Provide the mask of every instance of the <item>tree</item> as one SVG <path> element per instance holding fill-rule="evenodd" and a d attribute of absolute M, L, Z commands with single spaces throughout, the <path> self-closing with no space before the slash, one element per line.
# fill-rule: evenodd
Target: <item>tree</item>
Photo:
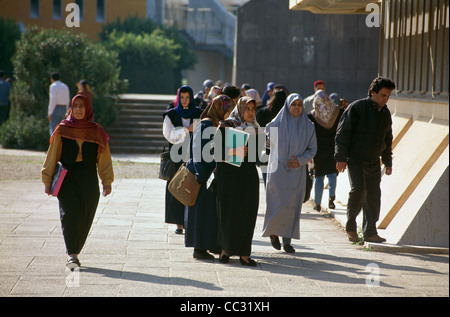
<path fill-rule="evenodd" d="M 0 69 L 4 70 L 7 77 L 12 77 L 13 71 L 13 66 L 11 62 L 11 58 L 15 51 L 16 43 L 20 38 L 21 34 L 19 26 L 12 20 L 4 18 L 0 16 Z"/>
<path fill-rule="evenodd" d="M 129 92 L 142 93 L 173 94 L 181 84 L 182 77 L 181 74 L 183 70 L 193 68 L 197 60 L 195 53 L 189 47 L 188 42 L 181 37 L 176 29 L 157 26 L 149 19 L 140 19 L 136 17 L 129 17 L 121 21 L 119 17 L 115 22 L 109 23 L 103 26 L 102 31 L 99 35 L 100 40 L 106 47 L 118 51 L 121 68 L 121 78 L 126 78 L 129 82 Z"/>
<path fill-rule="evenodd" d="M 115 122 L 119 111 L 116 105 L 118 95 L 126 90 L 126 83 L 119 79 L 118 54 L 109 50 L 100 44 L 91 42 L 85 35 L 75 35 L 67 31 L 60 31 L 49 29 L 40 30 L 35 26 L 23 33 L 18 43 L 16 52 L 13 57 L 14 73 L 16 81 L 12 91 L 11 101 L 12 105 L 11 118 L 1 128 L 0 133 L 2 144 L 7 147 L 21 147 L 39 149 L 46 148 L 48 144 L 48 131 L 47 110 L 49 97 L 50 73 L 56 71 L 60 73 L 61 80 L 68 85 L 72 96 L 76 94 L 76 82 L 84 78 L 91 84 L 93 91 L 93 100 L 94 120 L 106 127 Z M 23 134 L 29 133 L 21 128 L 21 126 L 30 121 L 34 123 L 35 130 L 33 138 Z"/>

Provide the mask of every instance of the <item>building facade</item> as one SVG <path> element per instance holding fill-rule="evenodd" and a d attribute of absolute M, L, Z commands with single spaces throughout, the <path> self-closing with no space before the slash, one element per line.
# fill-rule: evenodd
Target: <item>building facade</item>
<path fill-rule="evenodd" d="M 317 13 L 358 13 L 367 18 L 375 12 L 379 17 L 378 31 L 380 37 L 378 74 L 393 79 L 397 86 L 387 105 L 392 112 L 394 137 L 393 148 L 393 175 L 381 178 L 382 198 L 380 221 L 378 225 L 390 242 L 398 244 L 443 247 L 449 247 L 449 82 L 449 0 L 384 0 L 375 2 L 368 0 L 344 1 L 309 0 L 290 0 L 290 10 L 311 10 Z M 341 186 L 346 180 L 341 177 Z M 345 201 L 345 194 L 341 199 Z"/>
<path fill-rule="evenodd" d="M 24 27 L 35 25 L 45 28 L 60 29 L 68 30 L 77 33 L 81 32 L 87 34 L 89 38 L 96 40 L 103 24 L 114 21 L 118 18 L 125 18 L 129 16 L 136 16 L 142 18 L 149 16 L 152 12 L 148 11 L 150 7 L 148 1 L 142 0 L 130 0 L 126 1 L 116 0 L 78 0 L 74 1 L 66 0 L 16 0 L 14 1 L 0 1 L 0 15 L 14 20 Z M 80 22 L 78 27 L 74 25 L 75 12 L 71 4 L 73 3 L 77 4 L 79 8 L 79 16 Z"/>
<path fill-rule="evenodd" d="M 259 91 L 262 96 L 268 82 L 274 82 L 285 85 L 292 92 L 299 92 L 304 98 L 314 93 L 313 83 L 317 80 L 322 80 L 326 82 L 326 89 L 328 93 L 336 92 L 341 96 L 351 101 L 364 97 L 367 92 L 368 83 L 378 74 L 378 58 L 379 36 L 378 30 L 365 27 L 364 17 L 355 15 L 320 15 L 305 11 L 297 11 L 289 10 L 289 2 L 285 0 L 253 0 L 238 9 L 234 71 L 233 81 L 239 84 L 248 83 Z"/>
<path fill-rule="evenodd" d="M 235 14 L 237 8 L 249 0 L 106 0 L 15 0 L 13 1 L 0 1 L 0 15 L 6 18 L 13 19 L 23 28 L 34 25 L 45 28 L 60 29 L 68 30 L 77 33 L 84 33 L 93 40 L 97 40 L 102 27 L 106 23 L 133 16 L 141 18 L 149 18 L 157 24 L 168 26 L 176 26 L 189 42 L 192 48 L 197 54 L 199 62 L 193 70 L 187 70 L 184 74 L 187 84 L 191 85 L 195 91 L 201 90 L 204 79 L 220 80 L 231 82 L 234 50 L 235 22 Z M 72 3 L 77 4 L 79 9 L 79 26 L 74 23 L 76 13 L 73 8 Z"/>

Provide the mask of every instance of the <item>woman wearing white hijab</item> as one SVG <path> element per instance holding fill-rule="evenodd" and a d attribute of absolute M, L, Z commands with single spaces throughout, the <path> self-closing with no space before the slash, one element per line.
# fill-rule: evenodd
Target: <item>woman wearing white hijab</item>
<path fill-rule="evenodd" d="M 279 236 L 283 237 L 283 247 L 285 251 L 291 253 L 296 252 L 290 243 L 292 238 L 300 239 L 299 222 L 302 205 L 305 193 L 307 172 L 306 165 L 314 156 L 317 148 L 314 124 L 308 118 L 303 108 L 303 98 L 298 94 L 290 94 L 287 98 L 283 107 L 273 121 L 266 126 L 265 131 L 270 140 L 270 154 L 268 166 L 266 197 L 266 211 L 262 237 L 270 237 L 272 245 L 275 249 L 280 250 Z"/>

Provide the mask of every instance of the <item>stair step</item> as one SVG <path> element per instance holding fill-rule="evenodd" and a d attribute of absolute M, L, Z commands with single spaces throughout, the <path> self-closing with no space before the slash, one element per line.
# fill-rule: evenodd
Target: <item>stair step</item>
<path fill-rule="evenodd" d="M 158 127 L 143 128 L 129 127 L 122 126 L 120 127 L 112 127 L 108 128 L 107 133 L 110 135 L 124 135 L 129 134 L 133 135 L 140 134 L 146 135 L 144 134 L 158 135 L 163 136 L 162 132 L 162 128 Z"/>
<path fill-rule="evenodd" d="M 145 148 L 141 147 L 125 146 L 120 146 L 122 147 L 111 148 L 110 152 L 114 155 L 115 154 L 121 154 L 125 153 L 130 154 L 158 154 L 162 152 L 162 151 L 160 147 L 151 147 Z"/>
<path fill-rule="evenodd" d="M 123 94 L 117 105 L 120 110 L 117 122 L 106 130 L 110 138 L 109 145 L 110 143 L 111 152 L 116 154 L 125 153 L 138 153 L 142 154 L 153 153 L 161 153 L 163 148 L 167 143 L 162 133 L 163 119 L 162 115 L 166 110 L 169 103 L 174 100 L 176 96 L 154 95 Z"/>
<path fill-rule="evenodd" d="M 164 136 L 161 134 L 146 134 L 129 133 L 125 134 L 109 134 L 110 138 L 112 141 L 117 140 L 128 140 L 130 141 L 134 139 L 145 140 L 150 140 L 148 141 L 155 140 L 165 140 Z"/>

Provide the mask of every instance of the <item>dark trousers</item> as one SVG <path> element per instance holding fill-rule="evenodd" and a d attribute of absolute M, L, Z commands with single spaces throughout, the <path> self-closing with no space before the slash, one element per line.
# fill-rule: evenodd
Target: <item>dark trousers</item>
<path fill-rule="evenodd" d="M 359 162 L 348 162 L 348 172 L 351 189 L 349 193 L 349 196 L 347 208 L 347 216 L 346 231 L 353 232 L 357 231 L 356 219 L 362 208 L 363 210 L 363 231 L 364 239 L 377 234 L 376 223 L 379 218 L 381 202 L 381 192 L 380 188 L 381 174 L 380 162 L 371 163 Z"/>
<path fill-rule="evenodd" d="M 66 247 L 68 254 L 79 254 L 83 248 L 91 227 L 98 204 L 100 194 L 96 166 L 84 166 L 83 163 L 76 163 L 74 167 L 70 168 L 64 180 L 58 195 L 61 224 Z"/>

